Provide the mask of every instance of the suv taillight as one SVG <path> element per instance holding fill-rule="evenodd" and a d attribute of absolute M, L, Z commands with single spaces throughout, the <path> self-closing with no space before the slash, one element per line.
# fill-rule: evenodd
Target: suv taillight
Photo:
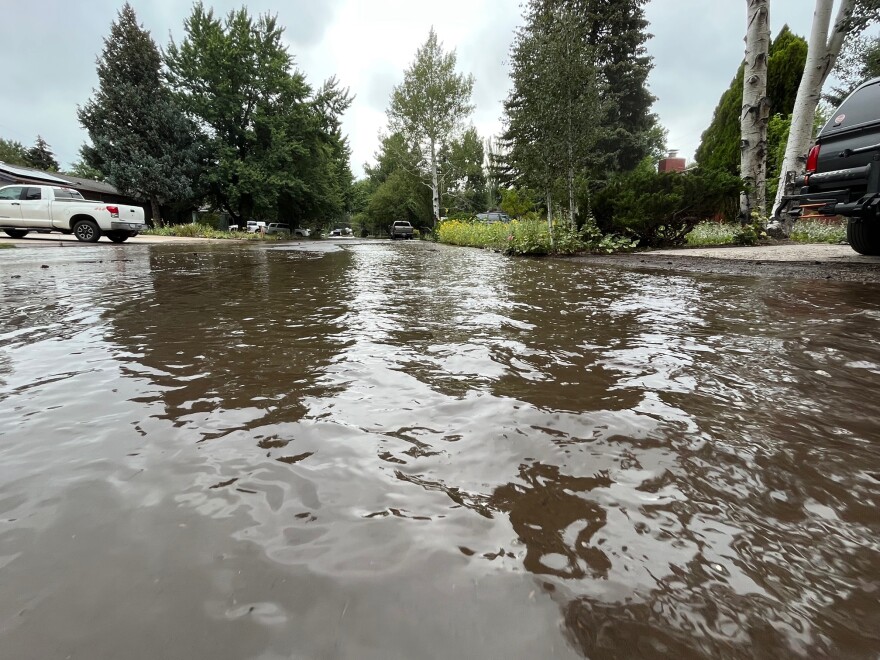
<path fill-rule="evenodd" d="M 809 152 L 806 164 L 806 173 L 811 174 L 816 172 L 818 167 L 818 162 L 820 150 L 820 145 L 816 144 Z"/>
<path fill-rule="evenodd" d="M 112 218 L 118 218 L 119 216 L 119 208 L 116 206 L 107 206 L 106 209 L 110 214 Z"/>

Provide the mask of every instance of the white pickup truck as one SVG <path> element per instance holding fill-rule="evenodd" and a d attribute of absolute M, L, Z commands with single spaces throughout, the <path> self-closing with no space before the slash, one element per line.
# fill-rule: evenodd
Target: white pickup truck
<path fill-rule="evenodd" d="M 12 238 L 22 238 L 30 232 L 59 232 L 74 235 L 79 241 L 96 242 L 103 234 L 116 243 L 121 243 L 145 229 L 144 210 L 140 207 L 85 200 L 78 191 L 61 186 L 35 185 L 11 185 L 0 188 L 0 229 Z"/>

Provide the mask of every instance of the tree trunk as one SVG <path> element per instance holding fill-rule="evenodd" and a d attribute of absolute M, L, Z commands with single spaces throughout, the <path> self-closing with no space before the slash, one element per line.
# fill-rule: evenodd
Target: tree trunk
<path fill-rule="evenodd" d="M 816 109 L 820 99 L 822 88 L 837 59 L 849 28 L 849 22 L 857 0 L 842 0 L 829 38 L 829 27 L 834 0 L 816 0 L 805 68 L 798 91 L 793 112 L 790 132 L 782 165 L 779 184 L 774 206 L 774 216 L 780 216 L 783 195 L 789 193 L 794 179 L 803 173 L 809 148 L 813 137 L 812 133 Z M 777 234 L 788 236 L 793 219 L 774 217 L 774 226 Z"/>
<path fill-rule="evenodd" d="M 769 121 L 770 103 L 767 97 L 767 76 L 770 40 L 769 11 L 769 0 L 747 0 L 748 21 L 747 26 L 743 96 L 741 120 L 741 151 L 740 172 L 746 188 L 741 196 L 740 219 L 743 223 L 750 222 L 752 212 L 757 211 L 761 216 L 766 215 L 766 173 L 767 129 Z"/>
<path fill-rule="evenodd" d="M 433 223 L 436 228 L 440 215 L 440 205 L 439 186 L 437 162 L 436 149 L 436 144 L 432 139 L 431 144 L 431 166 L 432 188 L 432 205 L 434 217 L 433 219 Z"/>
<path fill-rule="evenodd" d="M 552 199 L 550 191 L 548 189 L 546 196 L 548 229 L 551 247 L 554 245 L 553 227 L 552 212 Z"/>
<path fill-rule="evenodd" d="M 157 228 L 161 228 L 164 224 L 162 220 L 159 201 L 157 197 L 153 196 L 150 198 L 151 210 L 151 214 L 152 218 L 153 226 Z"/>

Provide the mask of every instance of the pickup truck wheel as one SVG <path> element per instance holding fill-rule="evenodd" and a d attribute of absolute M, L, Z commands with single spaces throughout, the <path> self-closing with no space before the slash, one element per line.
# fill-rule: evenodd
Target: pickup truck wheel
<path fill-rule="evenodd" d="M 880 217 L 869 219 L 864 219 L 850 218 L 847 223 L 847 239 L 852 249 L 861 254 L 866 255 L 880 255 Z"/>
<path fill-rule="evenodd" d="M 88 220 L 80 220 L 73 226 L 73 233 L 78 240 L 84 242 L 97 242 L 101 236 L 101 232 L 98 226 L 94 221 Z"/>
<path fill-rule="evenodd" d="M 2 230 L 11 238 L 22 238 L 26 236 L 29 232 L 27 230 L 7 229 Z"/>
<path fill-rule="evenodd" d="M 117 243 L 122 243 L 126 241 L 131 235 L 127 232 L 112 232 L 107 234 L 107 236 L 112 242 Z"/>

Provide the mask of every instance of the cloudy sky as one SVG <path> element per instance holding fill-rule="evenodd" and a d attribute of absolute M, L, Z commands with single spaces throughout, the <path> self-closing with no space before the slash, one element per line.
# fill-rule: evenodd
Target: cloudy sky
<path fill-rule="evenodd" d="M 457 49 L 459 70 L 475 75 L 473 123 L 484 137 L 499 132 L 503 101 L 508 91 L 507 59 L 515 28 L 521 21 L 520 0 L 295 0 L 281 1 L 254 0 L 244 3 L 252 13 L 277 12 L 297 65 L 314 85 L 334 74 L 357 96 L 344 121 L 353 150 L 352 166 L 356 175 L 362 174 L 362 165 L 373 158 L 385 120 L 385 111 L 392 87 L 397 84 L 433 24 L 445 46 Z M 85 136 L 76 119 L 76 106 L 85 102 L 96 84 L 95 59 L 123 0 L 0 0 L 4 16 L 0 52 L 5 81 L 0 90 L 0 137 L 31 145 L 39 132 L 49 143 L 64 167 L 75 161 Z M 669 145 L 691 159 L 721 93 L 728 87 L 743 54 L 746 3 L 741 0 L 650 0 L 646 9 L 653 37 L 647 46 L 656 66 L 648 82 L 657 99 L 655 110 L 669 133 Z M 182 0 L 131 0 L 139 19 L 160 46 L 182 37 L 182 25 L 192 6 Z M 771 23 L 774 34 L 787 22 L 796 33 L 807 35 L 812 17 L 811 0 L 772 0 Z M 204 0 L 221 13 L 242 5 L 242 0 Z"/>

